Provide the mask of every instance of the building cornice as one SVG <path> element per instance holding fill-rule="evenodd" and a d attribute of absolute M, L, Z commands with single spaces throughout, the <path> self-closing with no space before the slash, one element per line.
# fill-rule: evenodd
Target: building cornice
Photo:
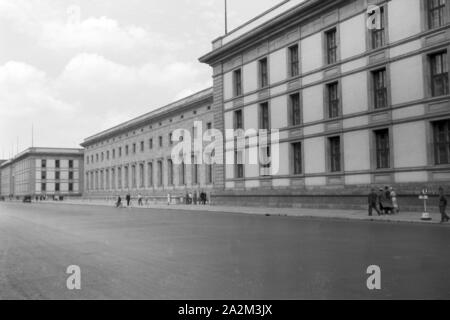
<path fill-rule="evenodd" d="M 199 58 L 200 62 L 208 64 L 212 66 L 229 56 L 232 56 L 253 46 L 258 42 L 262 40 L 292 27 L 301 23 L 305 20 L 310 18 L 321 11 L 330 7 L 334 7 L 339 3 L 348 0 L 306 0 L 293 8 L 292 8 L 282 13 L 259 26 L 252 29 L 228 43 L 215 47 L 212 51 Z M 223 41 L 227 36 L 217 38 L 214 42 L 215 43 Z M 234 32 L 240 28 L 232 31 Z M 249 23 L 242 25 L 245 26 Z"/>
<path fill-rule="evenodd" d="M 213 100 L 213 89 L 211 87 L 168 105 L 118 125 L 87 138 L 80 145 L 85 148 L 99 142 L 127 132 L 131 130 L 138 129 L 150 122 L 156 122 L 164 118 L 170 117 L 173 114 L 179 113 L 183 111 L 197 107 L 199 104 L 208 102 Z"/>

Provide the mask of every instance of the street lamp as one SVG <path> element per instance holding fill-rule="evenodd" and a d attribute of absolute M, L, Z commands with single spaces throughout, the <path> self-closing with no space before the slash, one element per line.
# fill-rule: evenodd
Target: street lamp
<path fill-rule="evenodd" d="M 427 202 L 429 198 L 428 194 L 428 190 L 425 188 L 424 188 L 421 193 L 419 197 L 420 200 L 423 200 L 424 204 L 424 211 L 423 211 L 421 220 L 424 221 L 431 221 L 432 219 L 430 215 L 427 211 Z"/>

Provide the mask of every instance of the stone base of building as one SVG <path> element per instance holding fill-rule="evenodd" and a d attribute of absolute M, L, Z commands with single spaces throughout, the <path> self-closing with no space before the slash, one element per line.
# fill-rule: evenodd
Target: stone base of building
<path fill-rule="evenodd" d="M 212 205 L 235 206 L 249 206 L 282 208 L 300 208 L 323 209 L 367 210 L 368 206 L 368 195 L 373 187 L 378 191 L 385 186 L 365 186 L 327 187 L 321 187 L 302 189 L 293 189 L 237 190 L 216 191 L 211 195 Z M 438 193 L 439 187 L 443 187 L 447 194 L 450 194 L 450 182 L 445 183 L 425 186 L 422 184 L 415 184 L 393 185 L 398 197 L 399 206 L 401 211 L 408 212 L 423 212 L 424 206 L 424 202 L 418 198 L 423 189 L 427 187 L 430 199 L 427 203 L 428 211 L 439 212 L 438 205 Z"/>

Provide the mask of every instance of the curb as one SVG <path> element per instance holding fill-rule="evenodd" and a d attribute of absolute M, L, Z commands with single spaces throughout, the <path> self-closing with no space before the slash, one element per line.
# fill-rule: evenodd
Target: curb
<path fill-rule="evenodd" d="M 252 212 L 243 212 L 227 211 L 225 208 L 223 211 L 217 210 L 208 210 L 199 206 L 198 210 L 192 209 L 178 208 L 175 206 L 168 206 L 166 207 L 163 206 L 159 207 L 132 207 L 132 209 L 145 210 L 147 209 L 152 210 L 168 210 L 201 213 L 221 213 L 241 215 L 253 215 L 271 217 L 284 217 L 304 219 L 329 220 L 360 221 L 371 222 L 386 223 L 409 224 L 425 225 L 444 226 L 450 226 L 450 224 L 442 224 L 437 221 L 403 220 L 393 219 L 377 219 L 366 217 L 359 217 L 355 218 L 344 216 L 324 216 L 308 215 L 280 214 L 276 214 Z M 111 204 L 89 203 L 52 202 L 41 202 L 38 204 L 51 205 L 56 205 L 63 204 L 61 205 L 86 206 L 90 206 L 111 207 Z"/>

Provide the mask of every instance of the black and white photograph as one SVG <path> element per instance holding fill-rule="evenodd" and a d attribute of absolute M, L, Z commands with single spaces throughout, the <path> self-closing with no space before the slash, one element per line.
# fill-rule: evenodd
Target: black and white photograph
<path fill-rule="evenodd" d="M 450 0 L 0 0 L 0 300 L 7 301 L 102 301 L 107 300 L 173 302 L 163 314 L 188 319 L 237 319 L 270 318 L 282 315 L 275 301 L 340 300 L 450 300 Z"/>

